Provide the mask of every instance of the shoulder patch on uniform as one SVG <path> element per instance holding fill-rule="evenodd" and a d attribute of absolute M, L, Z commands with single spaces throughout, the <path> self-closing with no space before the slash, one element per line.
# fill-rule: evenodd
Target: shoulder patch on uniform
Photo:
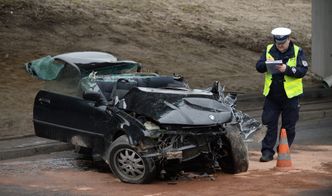
<path fill-rule="evenodd" d="M 297 70 L 296 69 L 294 66 L 292 69 L 293 74 L 294 73 L 295 74 Z"/>
<path fill-rule="evenodd" d="M 303 66 L 307 67 L 308 65 L 307 61 L 303 60 L 302 62 Z"/>

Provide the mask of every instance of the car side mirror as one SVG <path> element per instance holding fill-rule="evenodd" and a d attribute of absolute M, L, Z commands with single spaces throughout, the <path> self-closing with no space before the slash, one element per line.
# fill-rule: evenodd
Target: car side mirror
<path fill-rule="evenodd" d="M 95 102 L 95 106 L 97 107 L 103 105 L 107 105 L 107 101 L 105 97 L 100 93 L 92 91 L 87 91 L 83 92 L 83 99 L 90 101 L 94 101 Z"/>

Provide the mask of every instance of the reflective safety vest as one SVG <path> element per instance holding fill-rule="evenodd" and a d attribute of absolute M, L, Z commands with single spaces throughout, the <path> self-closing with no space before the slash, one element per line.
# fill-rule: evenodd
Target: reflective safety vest
<path fill-rule="evenodd" d="M 303 93 L 303 87 L 302 78 L 298 78 L 292 77 L 285 75 L 284 78 L 285 79 L 284 83 L 284 87 L 287 97 L 290 98 L 297 96 Z M 270 86 L 272 82 L 272 74 L 266 71 L 265 76 L 265 81 L 263 95 L 267 96 L 270 90 Z M 298 54 L 299 50 L 299 47 L 294 44 L 294 54 L 295 54 L 293 58 L 290 58 L 286 64 L 291 67 L 296 67 Z M 269 60 L 275 60 L 269 52 L 273 45 L 274 44 L 270 44 L 267 46 L 266 53 L 266 59 Z"/>

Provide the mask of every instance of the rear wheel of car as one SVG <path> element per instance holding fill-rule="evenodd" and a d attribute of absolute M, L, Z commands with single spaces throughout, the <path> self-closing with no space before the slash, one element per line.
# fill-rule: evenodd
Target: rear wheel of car
<path fill-rule="evenodd" d="M 110 150 L 110 166 L 112 170 L 113 174 L 115 174 L 121 181 L 125 182 L 138 184 L 150 182 L 155 176 L 156 172 L 156 167 L 153 160 L 150 158 L 145 158 L 140 155 L 134 148 L 129 145 L 128 137 L 125 135 L 118 137 L 111 145 Z"/>
<path fill-rule="evenodd" d="M 247 147 L 242 138 L 240 134 L 239 128 L 235 126 L 230 127 L 226 128 L 226 133 L 222 139 L 223 139 L 223 149 L 224 155 L 219 161 L 220 166 L 223 172 L 228 173 L 235 174 L 248 171 L 248 165 L 249 167 L 248 151 Z"/>

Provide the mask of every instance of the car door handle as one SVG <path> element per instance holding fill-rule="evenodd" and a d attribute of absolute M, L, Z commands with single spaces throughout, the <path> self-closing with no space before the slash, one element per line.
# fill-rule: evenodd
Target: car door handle
<path fill-rule="evenodd" d="M 45 104 L 50 104 L 51 102 L 51 100 L 47 98 L 40 97 L 38 100 L 40 103 Z"/>

